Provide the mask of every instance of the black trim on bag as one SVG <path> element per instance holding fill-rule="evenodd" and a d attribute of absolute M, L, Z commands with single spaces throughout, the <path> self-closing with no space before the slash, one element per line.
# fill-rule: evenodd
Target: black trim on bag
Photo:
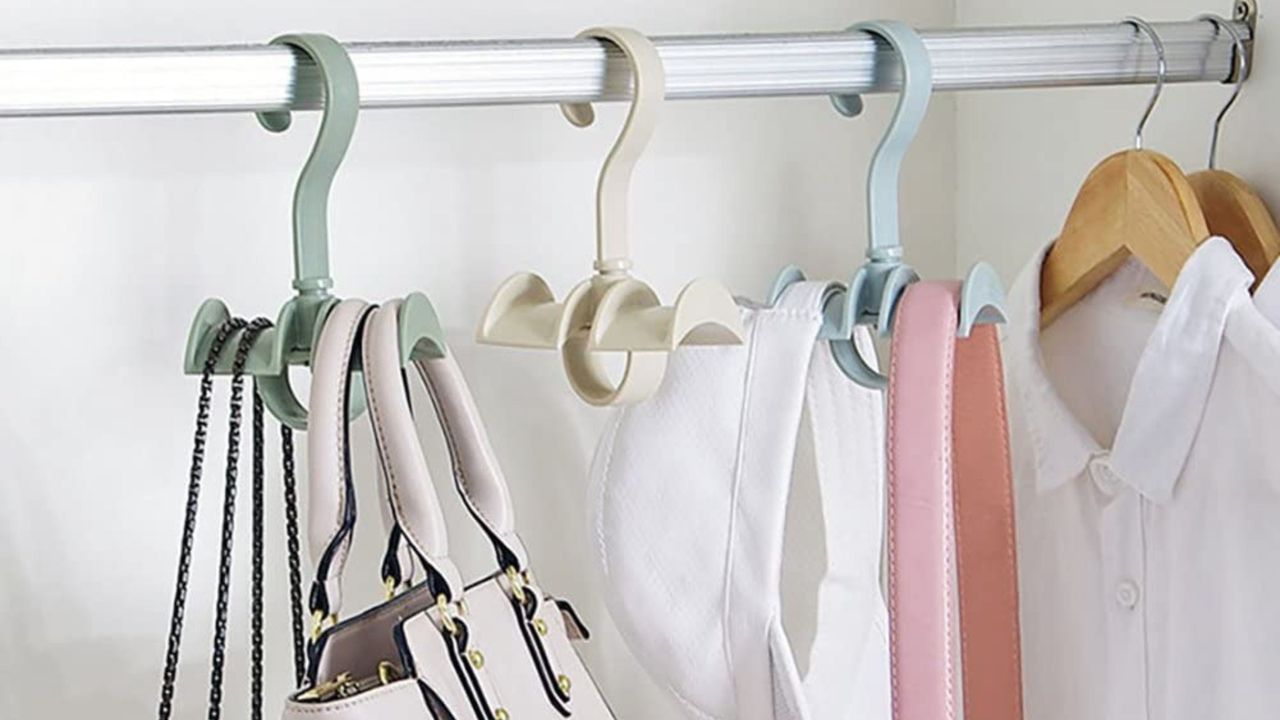
<path fill-rule="evenodd" d="M 418 678 L 417 683 L 430 716 L 436 720 L 457 720 L 447 706 L 425 682 Z M 442 716 L 437 713 L 444 713 Z"/>
<path fill-rule="evenodd" d="M 587 626 L 571 603 L 567 600 L 559 598 L 553 598 L 553 602 L 562 615 L 567 614 L 572 621 L 582 641 L 589 641 L 592 634 L 590 628 Z"/>
<path fill-rule="evenodd" d="M 398 522 L 392 528 L 388 538 L 388 543 L 381 566 L 381 575 L 384 580 L 391 579 L 395 587 L 399 587 L 404 581 L 404 572 L 399 560 L 399 547 L 403 537 L 403 532 Z"/>
<path fill-rule="evenodd" d="M 438 628 L 450 651 L 448 654 L 456 672 L 461 680 L 469 701 L 479 720 L 492 720 L 493 714 L 472 666 L 466 657 L 466 648 L 469 641 L 469 629 L 461 619 L 455 618 L 453 622 L 458 630 L 456 635 L 443 627 Z"/>
<path fill-rule="evenodd" d="M 526 588 L 525 592 L 528 602 L 522 603 L 513 596 L 508 595 L 508 599 L 516 616 L 517 622 L 550 703 L 563 717 L 570 717 L 572 713 L 567 706 L 570 697 L 561 690 L 552 665 L 540 637 L 533 626 L 533 620 L 536 616 L 538 600 L 531 589 Z"/>

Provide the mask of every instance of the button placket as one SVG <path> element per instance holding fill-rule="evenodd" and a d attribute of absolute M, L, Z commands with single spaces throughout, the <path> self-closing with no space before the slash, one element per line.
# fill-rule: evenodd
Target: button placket
<path fill-rule="evenodd" d="M 1106 689 L 1106 720 L 1146 720 L 1148 716 L 1146 688 L 1147 682 L 1146 622 L 1143 599 L 1145 544 L 1142 516 L 1142 496 L 1128 488 L 1109 462 L 1109 454 L 1096 455 L 1089 463 L 1088 475 L 1103 496 L 1099 505 L 1100 519 L 1103 588 L 1109 593 L 1105 606 L 1106 629 L 1108 650 L 1108 685 Z"/>

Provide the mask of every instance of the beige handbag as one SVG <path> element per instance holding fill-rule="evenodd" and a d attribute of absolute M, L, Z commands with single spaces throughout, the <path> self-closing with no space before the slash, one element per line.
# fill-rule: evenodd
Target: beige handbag
<path fill-rule="evenodd" d="M 570 642 L 587 636 L 569 605 L 543 594 L 529 570 L 526 552 L 515 532 L 510 495 L 461 373 L 451 355 L 414 364 L 426 385 L 451 454 L 456 488 L 495 550 L 497 570 L 466 587 L 449 555 L 447 532 L 414 423 L 399 357 L 398 300 L 376 308 L 355 299 L 338 305 L 325 324 L 313 365 L 309 442 L 309 535 L 316 576 L 310 601 L 318 632 L 310 650 L 309 687 L 287 700 L 284 718 L 485 720 L 582 718 L 588 720 L 614 718 Z M 353 357 L 360 354 L 391 528 L 391 541 L 382 572 L 393 599 L 339 623 L 341 577 L 356 520 L 346 418 Z"/>

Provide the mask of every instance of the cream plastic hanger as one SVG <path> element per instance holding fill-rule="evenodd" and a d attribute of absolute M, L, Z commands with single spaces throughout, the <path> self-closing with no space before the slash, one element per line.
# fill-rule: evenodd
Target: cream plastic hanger
<path fill-rule="evenodd" d="M 636 162 L 652 135 L 665 93 L 665 71 L 655 47 L 643 34 L 629 28 L 592 28 L 577 36 L 602 39 L 619 47 L 633 66 L 634 100 L 623 129 L 608 156 L 599 175 L 596 200 L 597 256 L 594 275 L 581 283 L 559 304 L 545 279 L 528 272 L 514 275 L 499 287 L 484 314 L 476 338 L 485 344 L 561 350 L 565 371 L 575 392 L 591 405 L 631 404 L 652 395 L 662 380 L 669 353 L 680 345 L 741 344 L 744 332 L 739 310 L 728 290 L 712 279 L 699 279 L 684 287 L 673 306 L 663 306 L 655 292 L 646 284 L 629 276 L 628 203 L 630 179 Z M 561 105 L 565 118 L 578 127 L 587 127 L 595 120 L 590 103 Z M 601 351 L 626 352 L 626 368 L 615 385 L 600 360 Z"/>
<path fill-rule="evenodd" d="M 1260 283 L 1280 254 L 1280 233 L 1272 214 L 1262 199 L 1248 183 L 1234 174 L 1217 168 L 1217 151 L 1222 122 L 1240 94 L 1243 83 L 1249 73 L 1249 57 L 1243 40 L 1234 26 L 1216 15 L 1202 15 L 1199 19 L 1211 22 L 1219 32 L 1225 31 L 1233 38 L 1237 63 L 1236 80 L 1231 96 L 1215 118 L 1209 152 L 1208 169 L 1190 174 L 1189 180 L 1203 209 L 1210 232 L 1228 239 Z"/>
<path fill-rule="evenodd" d="M 1163 44 L 1153 28 L 1141 19 L 1129 17 L 1126 21 L 1151 38 L 1158 55 L 1158 74 L 1155 90 L 1137 129 L 1134 149 L 1118 152 L 1103 160 L 1090 174 L 1079 191 L 1061 233 L 1044 261 L 1041 278 L 1041 325 L 1045 327 L 1109 276 L 1131 255 L 1139 258 L 1167 287 L 1172 288 L 1183 265 L 1209 235 L 1208 225 L 1190 182 L 1173 160 L 1159 153 L 1143 149 L 1143 131 L 1163 88 L 1167 69 Z"/>

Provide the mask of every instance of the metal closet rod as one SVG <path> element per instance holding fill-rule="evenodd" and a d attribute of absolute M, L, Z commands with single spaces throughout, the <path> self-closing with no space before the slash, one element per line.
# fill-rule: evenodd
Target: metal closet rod
<path fill-rule="evenodd" d="M 317 108 L 322 92 L 314 67 L 285 48 L 263 45 L 193 47 L 11 50 L 0 52 L 0 117 L 257 111 Z M 524 104 L 623 99 L 628 95 L 629 72 L 621 55 L 591 39 L 505 40 L 353 43 L 348 45 L 360 82 L 363 108 Z M 673 99 L 765 97 L 886 92 L 896 89 L 899 77 L 887 47 L 860 33 L 811 33 L 658 37 L 655 41 L 667 70 L 667 96 Z M 934 61 L 937 90 L 1112 85 L 1150 82 L 1156 78 L 1156 55 L 1150 41 L 1130 25 L 1114 24 L 927 30 L 921 33 Z M 1206 21 L 1155 23 L 1166 48 L 1169 82 L 1225 81 L 1233 75 L 1233 42 Z M 1252 30 L 1246 22 L 1236 22 L 1239 31 L 1252 42 Z"/>

